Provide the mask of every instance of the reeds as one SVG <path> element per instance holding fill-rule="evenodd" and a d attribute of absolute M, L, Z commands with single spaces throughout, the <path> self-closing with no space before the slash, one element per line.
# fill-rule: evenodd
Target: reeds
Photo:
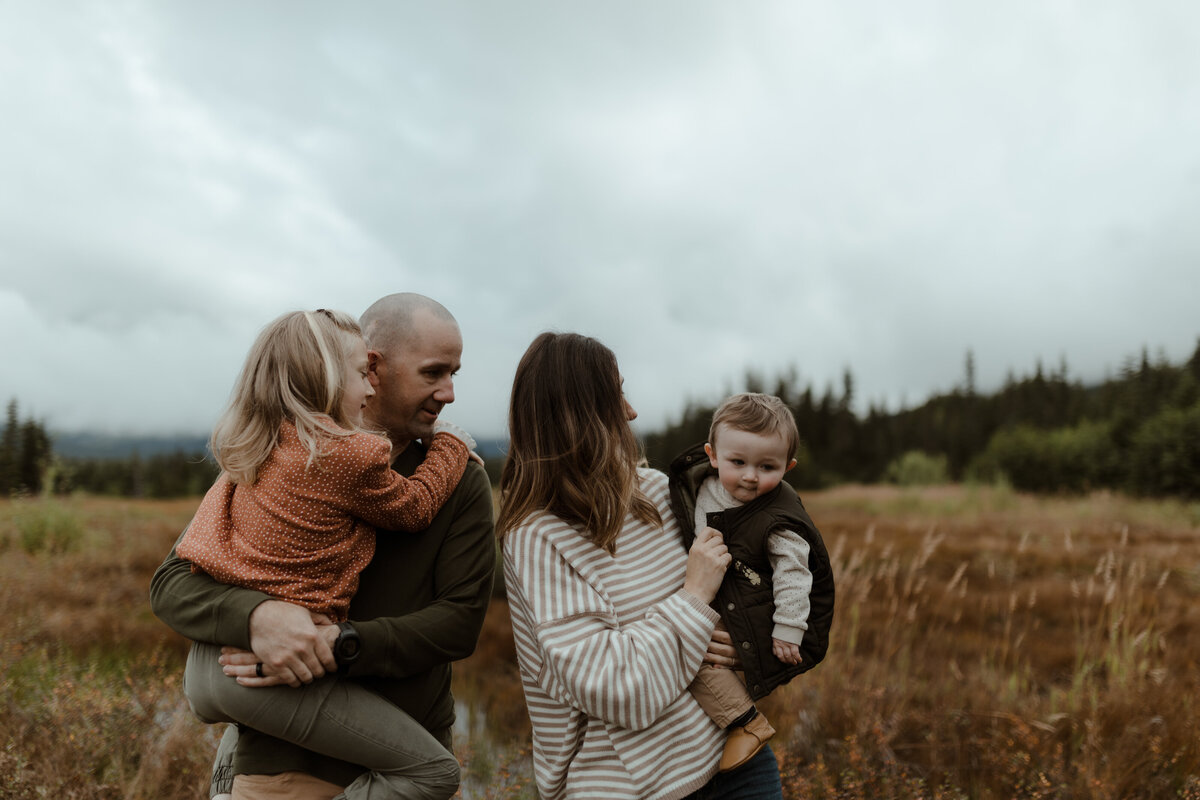
<path fill-rule="evenodd" d="M 1200 799 L 1200 512 L 1195 504 L 1137 502 L 1106 493 L 1082 499 L 1039 499 L 1002 490 L 956 487 L 910 490 L 848 487 L 804 496 L 833 558 L 839 598 L 827 661 L 761 702 L 779 733 L 774 743 L 789 798 L 876 798 L 1179 798 Z M 0 798 L 196 798 L 204 796 L 218 729 L 202 725 L 188 714 L 178 683 L 187 644 L 151 616 L 146 602 L 150 576 L 193 511 L 196 503 L 79 499 L 49 510 L 38 499 L 0 503 Z M 476 654 L 454 668 L 460 717 L 455 746 L 464 768 L 463 798 L 533 798 L 528 728 L 504 603 L 494 602 Z M 64 546 L 25 547 L 18 522 L 40 514 L 71 531 Z"/>
<path fill-rule="evenodd" d="M 1113 514 L 1102 520 L 1086 512 L 1086 501 L 996 498 L 963 490 L 925 496 L 864 490 L 856 497 L 846 491 L 808 498 L 809 510 L 826 535 L 838 583 L 838 609 L 827 662 L 763 702 L 767 713 L 792 730 L 781 751 L 788 796 L 823 798 L 1030 797 L 1119 798 L 1200 796 L 1200 719 L 1197 715 L 1199 631 L 1196 610 L 1200 535 L 1187 509 L 1178 517 L 1151 514 L 1144 504 L 1106 500 Z"/>

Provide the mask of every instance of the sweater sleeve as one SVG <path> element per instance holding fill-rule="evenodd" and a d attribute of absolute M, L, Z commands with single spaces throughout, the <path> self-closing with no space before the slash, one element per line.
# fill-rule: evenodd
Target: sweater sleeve
<path fill-rule="evenodd" d="M 438 433 L 433 438 L 424 460 L 409 478 L 402 476 L 390 468 L 390 446 L 380 437 L 361 437 L 368 443 L 352 456 L 360 459 L 358 476 L 350 485 L 351 496 L 346 500 L 346 510 L 378 529 L 420 532 L 428 528 L 463 476 L 469 457 L 467 445 L 450 433 Z"/>
<path fill-rule="evenodd" d="M 239 647 L 245 649 L 250 649 L 249 618 L 251 613 L 260 603 L 273 598 L 261 592 L 219 583 L 205 573 L 193 571 L 191 562 L 180 558 L 174 547 L 153 575 L 150 593 L 151 607 L 155 615 L 176 632 L 189 639 Z"/>
<path fill-rule="evenodd" d="M 642 618 L 622 626 L 601 588 L 591 583 L 536 525 L 513 530 L 505 540 L 506 570 L 526 601 L 541 663 L 537 682 L 550 697 L 594 717 L 627 729 L 641 730 L 650 726 L 670 703 L 680 696 L 699 669 L 718 615 L 682 588 L 649 607 Z M 563 525 L 556 520 L 545 525 Z"/>
<path fill-rule="evenodd" d="M 362 655 L 351 670 L 351 675 L 404 678 L 471 655 L 483 624 L 491 595 L 496 558 L 491 487 L 483 467 L 471 464 L 463 479 L 458 496 L 446 511 L 454 516 L 445 529 L 435 560 L 429 566 L 437 592 L 428 603 L 412 613 L 353 621 L 363 641 Z"/>
<path fill-rule="evenodd" d="M 772 532 L 768 537 L 767 548 L 772 571 L 775 610 L 773 616 L 774 628 L 772 637 L 799 645 L 806 630 L 811 606 L 810 595 L 813 583 L 813 576 L 808 564 L 809 546 L 800 535 L 790 530 L 781 529 Z"/>

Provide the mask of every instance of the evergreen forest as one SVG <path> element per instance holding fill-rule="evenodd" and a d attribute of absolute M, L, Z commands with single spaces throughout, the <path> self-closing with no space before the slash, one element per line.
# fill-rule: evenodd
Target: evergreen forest
<path fill-rule="evenodd" d="M 782 398 L 795 414 L 802 442 L 796 466 L 786 478 L 795 488 L 823 488 L 842 483 L 932 484 L 949 481 L 1006 483 L 1019 490 L 1048 493 L 1078 493 L 1107 488 L 1139 495 L 1200 499 L 1200 341 L 1189 361 L 1173 366 L 1163 355 L 1153 360 L 1147 351 L 1125 361 L 1118 375 L 1092 387 L 1069 379 L 1065 361 L 1053 372 L 1038 364 L 1033 374 L 1019 378 L 1010 375 L 998 392 L 987 394 L 976 391 L 973 354 L 967 352 L 963 382 L 952 391 L 931 397 L 920 406 L 889 413 L 871 404 L 865 416 L 854 413 L 854 375 L 845 371 L 840 394 L 829 387 L 817 397 L 811 385 L 800 386 L 794 372 L 769 380 L 749 373 L 744 390 L 772 393 Z M 679 421 L 644 439 L 650 465 L 665 470 L 673 457 L 694 443 L 706 440 L 714 406 L 689 404 Z"/>
<path fill-rule="evenodd" d="M 176 451 L 143 457 L 136 452 L 121 458 L 85 458 L 64 456 L 54 452 L 53 437 L 43 423 L 31 418 L 21 419 L 17 402 L 14 398 L 7 405 L 4 430 L 0 437 L 0 496 L 48 494 L 64 494 L 78 491 L 101 495 L 156 498 L 166 498 L 202 495 L 217 477 L 218 469 L 203 451 L 193 452 Z"/>
<path fill-rule="evenodd" d="M 793 486 L 804 489 L 824 488 L 842 483 L 936 484 L 951 481 L 1007 484 L 1018 490 L 1046 493 L 1080 493 L 1104 488 L 1139 495 L 1200 499 L 1200 342 L 1184 364 L 1171 364 L 1163 355 L 1152 359 L 1147 350 L 1125 360 L 1118 375 L 1090 387 L 1069 378 L 1065 361 L 1049 372 L 1039 363 L 1031 375 L 1008 377 L 1001 389 L 989 394 L 976 390 L 973 355 L 967 352 L 962 384 L 915 407 L 889 412 L 871 403 L 865 415 L 854 412 L 854 377 L 847 369 L 839 393 L 831 385 L 818 395 L 811 385 L 801 385 L 794 370 L 771 379 L 747 373 L 744 390 L 778 394 L 794 412 L 802 440 L 797 466 L 786 477 Z M 217 468 L 202 452 L 178 452 L 119 458 L 64 457 L 54 452 L 53 436 L 37 419 L 21 419 L 16 399 L 9 401 L 0 446 L 0 495 L 83 492 L 106 495 L 167 498 L 202 494 L 216 477 Z M 650 466 L 665 470 L 675 455 L 706 438 L 714 406 L 689 402 L 678 421 L 643 437 Z M 499 475 L 500 457 L 491 457 L 488 466 L 494 481 Z"/>

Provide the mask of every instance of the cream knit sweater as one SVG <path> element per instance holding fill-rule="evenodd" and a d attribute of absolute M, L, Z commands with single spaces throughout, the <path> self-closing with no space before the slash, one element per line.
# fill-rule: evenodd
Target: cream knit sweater
<path fill-rule="evenodd" d="M 532 724 L 535 777 L 542 800 L 569 798 L 672 800 L 693 792 L 715 775 L 725 736 L 685 690 L 698 671 L 717 618 L 716 612 L 682 588 L 687 558 L 669 506 L 667 479 L 662 473 L 641 469 L 642 488 L 661 514 L 664 526 L 647 525 L 631 517 L 617 538 L 615 556 L 594 545 L 576 528 L 547 513 L 534 514 L 503 538 L 504 569 L 521 677 Z"/>

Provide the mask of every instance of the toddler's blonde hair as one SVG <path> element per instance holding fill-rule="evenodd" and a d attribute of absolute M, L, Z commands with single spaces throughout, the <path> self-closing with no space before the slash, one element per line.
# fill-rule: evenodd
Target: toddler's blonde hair
<path fill-rule="evenodd" d="M 253 484 L 263 463 L 277 444 L 281 424 L 285 419 L 294 422 L 302 445 L 310 452 L 309 465 L 321 455 L 321 436 L 348 436 L 360 429 L 342 413 L 344 366 L 353 346 L 362 340 L 362 331 L 355 318 L 341 311 L 321 310 L 287 312 L 267 325 L 255 340 L 232 391 L 229 404 L 214 427 L 209 446 L 215 460 L 235 484 Z"/>
<path fill-rule="evenodd" d="M 713 448 L 717 448 L 717 432 L 720 425 L 754 434 L 782 435 L 788 449 L 786 456 L 789 460 L 795 457 L 800 445 L 799 433 L 793 413 L 779 397 L 759 393 L 744 393 L 728 397 L 714 412 L 707 441 Z"/>

